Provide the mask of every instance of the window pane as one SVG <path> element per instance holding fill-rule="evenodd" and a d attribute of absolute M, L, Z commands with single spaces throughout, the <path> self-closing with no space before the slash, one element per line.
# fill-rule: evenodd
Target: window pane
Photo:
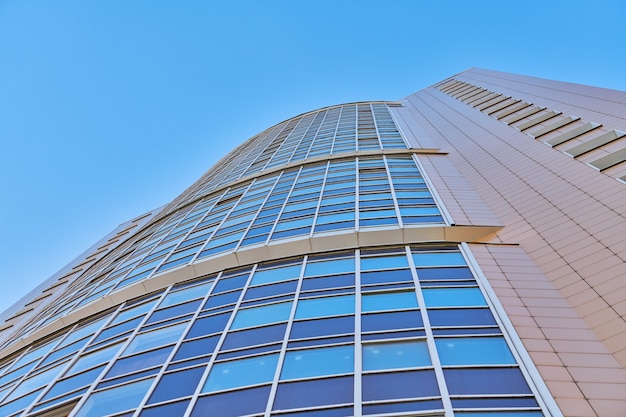
<path fill-rule="evenodd" d="M 175 416 L 182 416 L 185 412 L 188 405 L 190 401 L 186 400 L 150 408 L 145 409 L 141 412 L 140 417 L 152 417 Z"/>
<path fill-rule="evenodd" d="M 436 340 L 436 345 L 442 365 L 467 365 L 490 364 L 515 364 L 516 362 L 503 337 L 463 337 L 459 338 L 440 338 Z"/>
<path fill-rule="evenodd" d="M 430 253 L 426 252 L 426 253 L 417 252 L 412 255 L 416 267 L 427 266 L 435 266 L 444 265 L 448 266 L 453 265 L 467 265 L 461 253 L 459 252 Z"/>
<path fill-rule="evenodd" d="M 305 271 L 305 276 L 307 276 L 337 274 L 352 272 L 355 270 L 355 265 L 354 258 L 349 258 L 345 259 L 337 259 L 314 262 L 307 263 Z"/>
<path fill-rule="evenodd" d="M 279 325 L 274 325 L 231 332 L 227 336 L 221 348 L 221 351 L 246 347 L 281 341 L 283 340 L 287 324 L 277 324 Z"/>
<path fill-rule="evenodd" d="M 259 285 L 268 283 L 288 280 L 298 278 L 300 274 L 301 264 L 284 267 L 266 270 L 256 271 L 253 276 L 251 281 L 250 286 Z"/>
<path fill-rule="evenodd" d="M 156 366 L 161 366 L 166 360 L 173 348 L 173 346 L 163 348 L 152 351 L 150 351 L 122 359 L 118 359 L 116 362 L 106 375 L 107 378 L 111 378 L 117 376 Z"/>
<path fill-rule="evenodd" d="M 392 372 L 393 373 L 371 374 L 363 375 L 362 380 L 362 395 L 364 401 L 422 397 L 439 396 L 439 391 L 434 371 L 430 370 L 422 370 L 420 371 Z"/>
<path fill-rule="evenodd" d="M 205 367 L 200 367 L 172 373 L 164 375 L 157 385 L 148 402 L 150 404 L 169 400 L 182 397 L 188 396 L 193 394 L 203 374 Z"/>
<path fill-rule="evenodd" d="M 204 386 L 201 392 L 211 392 L 243 386 L 257 384 L 271 381 L 273 379 L 278 359 L 278 354 L 271 354 L 269 355 L 259 356 L 219 363 L 214 365 Z"/>
<path fill-rule="evenodd" d="M 130 409 L 135 409 L 139 404 L 152 383 L 153 379 L 151 378 L 93 394 L 87 399 L 75 417 L 97 417 L 119 412 Z"/>
<path fill-rule="evenodd" d="M 204 297 L 210 288 L 213 282 L 209 282 L 202 285 L 197 286 L 174 292 L 167 295 L 159 307 L 161 308 L 172 305 L 180 303 L 188 300 L 192 300 L 197 298 Z"/>
<path fill-rule="evenodd" d="M 399 268 L 407 268 L 408 264 L 407 259 L 405 255 L 392 255 L 394 256 L 370 257 L 361 259 L 361 270 L 365 271 L 386 269 Z M 395 216 L 395 211 L 391 214 Z"/>
<path fill-rule="evenodd" d="M 532 394 L 520 370 L 516 368 L 471 368 L 469 369 L 443 369 L 444 375 L 450 395 L 475 395 L 498 394 Z"/>
<path fill-rule="evenodd" d="M 431 325 L 434 327 L 483 326 L 493 326 L 497 324 L 494 317 L 488 308 L 466 308 L 462 309 L 431 309 L 427 310 Z"/>
<path fill-rule="evenodd" d="M 404 292 L 395 292 L 371 294 L 365 294 L 362 298 L 362 311 L 365 312 L 392 310 L 404 310 L 418 307 L 415 293 L 406 291 Z"/>
<path fill-rule="evenodd" d="M 419 311 L 404 311 L 400 312 L 381 313 L 362 315 L 362 329 L 364 332 L 389 330 L 413 328 L 418 328 L 423 327 L 423 322 Z"/>
<path fill-rule="evenodd" d="M 427 308 L 428 307 L 462 306 L 482 306 L 487 304 L 479 288 L 471 288 L 431 288 L 422 290 Z"/>
<path fill-rule="evenodd" d="M 406 269 L 402 269 L 398 270 L 378 271 L 370 272 L 366 272 L 361 274 L 361 282 L 363 285 L 374 284 L 378 284 L 394 282 L 412 282 L 413 278 L 410 270 Z"/>
<path fill-rule="evenodd" d="M 281 377 L 282 380 L 330 375 L 353 372 L 354 368 L 354 346 L 339 346 L 295 351 L 287 352 L 283 366 Z"/>
<path fill-rule="evenodd" d="M 116 354 L 120 347 L 122 343 L 118 343 L 95 352 L 91 353 L 80 358 L 72 367 L 67 373 L 68 374 L 76 373 L 101 363 L 107 362 Z"/>
<path fill-rule="evenodd" d="M 354 322 L 355 320 L 353 316 L 347 316 L 345 317 L 320 319 L 294 322 L 291 330 L 290 339 L 294 339 L 320 337 L 338 334 L 348 334 L 354 332 Z"/>
<path fill-rule="evenodd" d="M 213 394 L 199 398 L 190 417 L 216 417 L 215 410 L 219 410 L 219 417 L 238 417 L 244 415 L 263 413 L 266 407 L 270 390 L 269 386 L 258 387 L 217 394 Z M 168 415 L 168 417 L 174 417 L 178 415 Z"/>
<path fill-rule="evenodd" d="M 365 371 L 402 368 L 427 366 L 431 365 L 428 349 L 425 341 L 408 341 L 407 342 L 385 343 L 368 344 L 363 346 L 363 370 Z"/>
<path fill-rule="evenodd" d="M 191 341 L 183 342 L 180 346 L 173 360 L 176 361 L 192 357 L 205 355 L 213 353 L 213 351 L 221 335 L 215 335 L 209 337 L 198 339 Z"/>
<path fill-rule="evenodd" d="M 352 376 L 332 378 L 283 383 L 279 384 L 274 403 L 274 410 L 280 410 L 335 404 L 352 403 L 354 394 L 354 384 Z"/>
<path fill-rule="evenodd" d="M 290 302 L 281 303 L 268 305 L 239 310 L 230 329 L 236 329 L 256 326 L 288 320 L 291 310 L 292 303 Z"/>
<path fill-rule="evenodd" d="M 176 342 L 180 337 L 189 323 L 182 323 L 177 325 L 167 327 L 137 335 L 128 346 L 124 353 L 126 355 L 160 346 L 161 346 Z"/>
<path fill-rule="evenodd" d="M 354 313 L 354 295 L 345 295 L 343 296 L 339 296 L 301 300 L 298 303 L 295 318 L 298 319 L 312 318 L 328 316 L 334 316 Z"/>
<path fill-rule="evenodd" d="M 91 385 L 103 369 L 104 365 L 100 367 L 93 369 L 84 373 L 76 375 L 58 382 L 52 387 L 44 397 L 43 401 L 71 391 L 83 386 Z"/>
<path fill-rule="evenodd" d="M 197 319 L 192 326 L 186 337 L 187 338 L 192 338 L 219 332 L 223 331 L 230 317 L 231 312 L 226 312 L 228 313 L 224 313 Z"/>

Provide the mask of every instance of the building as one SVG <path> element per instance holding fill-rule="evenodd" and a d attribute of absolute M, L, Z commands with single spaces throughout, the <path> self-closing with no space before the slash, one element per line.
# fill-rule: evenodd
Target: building
<path fill-rule="evenodd" d="M 365 102 L 333 106 L 303 114 L 266 129 L 231 152 L 172 203 L 123 224 L 3 314 L 0 330 L 0 416 L 94 417 L 229 416 L 335 417 L 346 416 L 444 416 L 449 417 L 626 416 L 626 93 L 472 68 L 396 102 Z"/>

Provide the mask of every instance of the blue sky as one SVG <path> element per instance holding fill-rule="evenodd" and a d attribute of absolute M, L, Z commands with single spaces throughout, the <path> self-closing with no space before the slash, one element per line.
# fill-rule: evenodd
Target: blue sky
<path fill-rule="evenodd" d="M 237 144 L 272 125 L 300 113 L 328 105 L 361 100 L 398 99 L 470 67 L 480 67 L 540 77 L 626 90 L 624 28 L 626 2 L 620 0 L 430 1 L 292 1 L 33 0 L 0 0 L 0 277 L 4 285 L 0 298 L 1 311 L 119 224 L 170 201 Z"/>

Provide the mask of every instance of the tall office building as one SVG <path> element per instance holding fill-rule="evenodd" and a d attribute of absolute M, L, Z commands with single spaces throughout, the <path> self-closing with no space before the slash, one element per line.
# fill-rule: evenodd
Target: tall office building
<path fill-rule="evenodd" d="M 401 416 L 491 417 L 626 416 L 626 93 L 473 68 L 398 101 L 343 104 L 301 114 L 265 130 L 231 152 L 170 204 L 123 224 L 3 314 L 0 330 L 0 416 L 143 417 L 267 416 L 286 417 Z"/>

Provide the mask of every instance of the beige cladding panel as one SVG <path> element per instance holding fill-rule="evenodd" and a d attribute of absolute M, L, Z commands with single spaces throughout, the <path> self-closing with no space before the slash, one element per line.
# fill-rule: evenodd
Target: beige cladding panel
<path fill-rule="evenodd" d="M 535 327 L 521 330 L 521 336 L 566 416 L 624 416 L 626 388 L 623 372 L 626 367 L 626 248 L 626 187 L 619 182 L 528 136 L 503 122 L 434 89 L 428 89 L 409 97 L 408 104 L 419 111 L 420 123 L 442 150 L 449 153 L 448 160 L 504 225 L 489 242 L 518 245 L 529 261 L 534 278 L 529 277 L 525 266 L 509 267 L 504 274 L 500 266 L 486 266 L 499 269 L 503 279 L 491 284 L 509 289 L 500 293 L 507 312 L 521 322 L 534 323 Z M 603 122 L 608 118 L 574 107 L 563 114 L 586 114 L 584 119 Z M 596 370 L 600 367 L 606 368 L 614 382 L 607 382 Z M 500 91 L 504 94 L 534 102 L 537 107 L 545 104 L 528 97 Z M 598 126 L 592 123 L 573 129 L 581 134 Z M 434 178 L 440 171 L 427 169 L 434 184 L 444 181 Z M 533 299 L 532 292 L 550 290 L 550 296 L 539 295 Z M 584 382 L 580 375 L 587 371 L 595 376 Z M 513 280 L 517 288 L 515 297 L 509 298 Z M 468 217 L 468 207 L 460 209 Z M 557 114 L 561 109 L 547 107 Z M 619 126 L 604 125 L 608 130 Z M 565 128 L 567 136 L 573 135 Z M 494 90 L 491 85 L 482 86 Z"/>

